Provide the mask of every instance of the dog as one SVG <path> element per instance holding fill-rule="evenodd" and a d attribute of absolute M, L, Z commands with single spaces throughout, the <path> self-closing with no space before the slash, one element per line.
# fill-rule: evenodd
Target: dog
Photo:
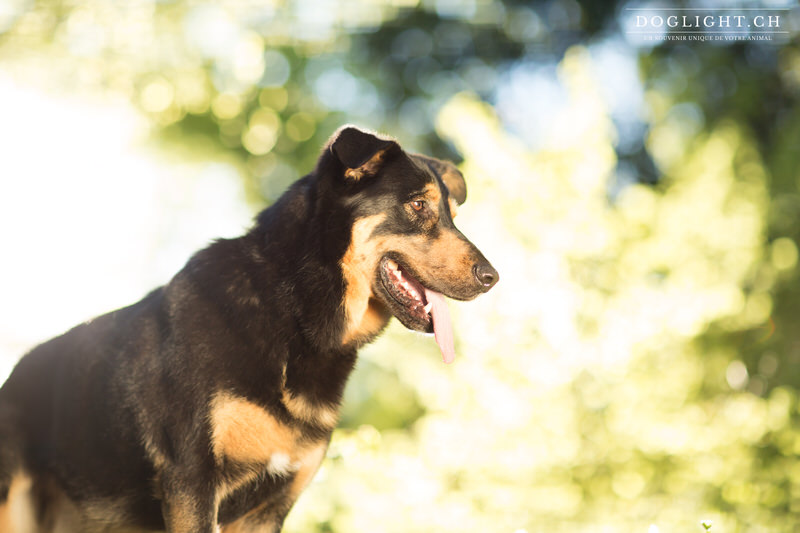
<path fill-rule="evenodd" d="M 280 532 L 285 517 L 322 462 L 335 425 L 345 383 L 354 366 L 358 348 L 374 340 L 394 316 L 409 329 L 434 334 L 446 363 L 454 360 L 453 335 L 444 297 L 467 301 L 489 290 L 500 279 L 496 270 L 452 222 L 457 207 L 467 199 L 464 178 L 452 163 L 404 151 L 395 140 L 347 125 L 330 137 L 313 171 L 293 184 L 274 204 L 257 215 L 253 228 L 240 238 L 218 240 L 194 255 L 170 282 L 133 304 L 89 321 L 37 347 L 22 358 L 0 391 L 0 531 L 7 533 L 166 531 L 170 533 Z"/>

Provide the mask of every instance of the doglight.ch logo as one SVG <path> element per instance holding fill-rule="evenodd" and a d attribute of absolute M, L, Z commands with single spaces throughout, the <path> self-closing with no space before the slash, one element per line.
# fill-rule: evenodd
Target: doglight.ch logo
<path fill-rule="evenodd" d="M 778 43 L 786 43 L 792 33 L 792 8 L 735 8 L 649 7 L 627 7 L 625 11 L 625 33 L 633 40 L 648 42 L 685 42 L 689 41 L 704 42 L 760 41 Z"/>

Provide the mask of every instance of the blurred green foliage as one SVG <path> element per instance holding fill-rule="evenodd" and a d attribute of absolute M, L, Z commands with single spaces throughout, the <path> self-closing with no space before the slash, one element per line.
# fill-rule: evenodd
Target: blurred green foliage
<path fill-rule="evenodd" d="M 715 532 L 800 531 L 800 402 L 800 352 L 798 258 L 800 199 L 800 44 L 792 33 L 783 43 L 643 45 L 624 36 L 625 2 L 450 0 L 244 2 L 14 0 L 0 14 L 0 58 L 6 71 L 48 72 L 41 82 L 72 91 L 102 88 L 130 98 L 152 120 L 154 139 L 164 148 L 197 157 L 223 158 L 238 167 L 254 204 L 271 203 L 297 177 L 310 170 L 326 137 L 345 121 L 392 133 L 407 147 L 460 161 L 471 189 L 457 222 L 496 264 L 504 279 L 493 292 L 473 303 L 453 306 L 460 338 L 458 363 L 451 368 L 440 365 L 434 344 L 393 325 L 383 340 L 367 348 L 348 389 L 343 419 L 321 473 L 289 517 L 288 531 L 359 532 L 698 531 L 713 519 Z"/>

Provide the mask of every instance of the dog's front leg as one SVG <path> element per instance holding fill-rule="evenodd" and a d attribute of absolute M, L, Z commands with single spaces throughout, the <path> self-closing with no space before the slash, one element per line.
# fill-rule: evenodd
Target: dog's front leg
<path fill-rule="evenodd" d="M 162 510 L 166 526 L 167 533 L 218 533 L 217 512 L 212 483 L 201 481 L 195 477 L 174 476 L 162 483 L 163 493 Z"/>

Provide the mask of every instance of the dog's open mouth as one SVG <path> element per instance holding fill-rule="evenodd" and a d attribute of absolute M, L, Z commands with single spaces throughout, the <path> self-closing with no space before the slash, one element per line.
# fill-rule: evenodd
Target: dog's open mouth
<path fill-rule="evenodd" d="M 380 278 L 386 291 L 395 304 L 390 306 L 393 310 L 396 317 L 408 328 L 428 332 L 433 332 L 445 363 L 451 363 L 455 357 L 453 330 L 449 312 L 445 298 L 442 294 L 425 287 L 398 262 L 385 256 L 380 262 Z"/>

